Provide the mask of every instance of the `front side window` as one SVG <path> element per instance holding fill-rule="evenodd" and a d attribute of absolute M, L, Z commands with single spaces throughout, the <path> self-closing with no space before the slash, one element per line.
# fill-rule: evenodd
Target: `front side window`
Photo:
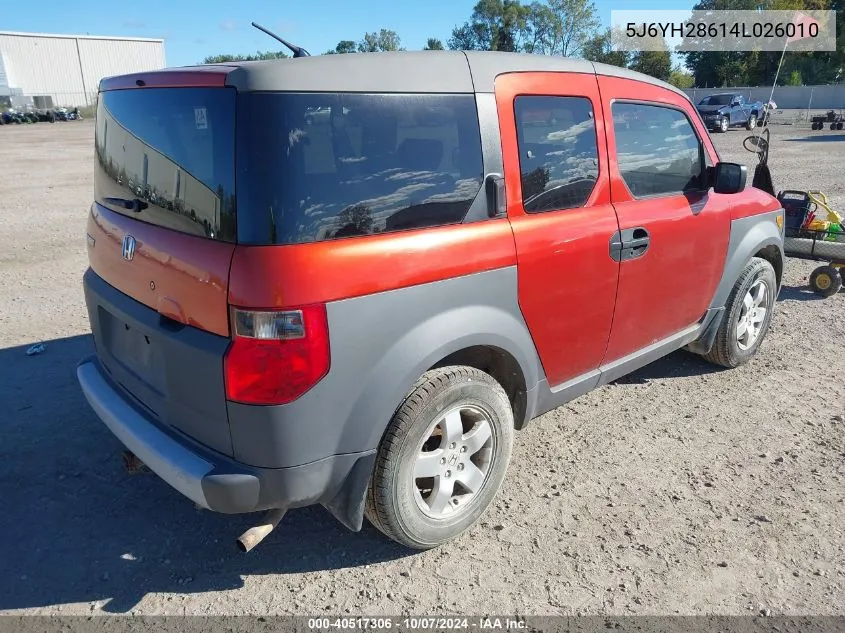
<path fill-rule="evenodd" d="M 482 186 L 483 174 L 480 132 L 474 95 L 301 93 L 246 93 L 239 97 L 239 140 L 238 159 L 239 209 L 238 226 L 239 242 L 254 244 L 294 244 L 461 223 Z"/>
<path fill-rule="evenodd" d="M 703 148 L 687 116 L 677 109 L 655 105 L 618 102 L 612 104 L 613 124 L 619 170 L 632 195 L 636 197 L 675 194 L 701 189 L 703 181 Z"/>
<path fill-rule="evenodd" d="M 598 177 L 598 158 L 595 123 L 592 105 L 589 99 L 581 97 L 536 96 L 520 96 L 515 99 L 514 107 L 516 122 L 524 210 L 529 213 L 576 208 L 583 206 L 589 198 Z"/>

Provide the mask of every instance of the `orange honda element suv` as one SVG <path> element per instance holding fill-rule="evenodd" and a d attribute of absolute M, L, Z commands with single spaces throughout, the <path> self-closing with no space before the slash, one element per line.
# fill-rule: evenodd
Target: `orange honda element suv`
<path fill-rule="evenodd" d="M 783 269 L 782 210 L 776 199 L 747 185 L 744 166 L 721 162 L 696 108 L 682 92 L 650 77 L 582 60 L 504 53 L 428 51 L 327 56 L 200 66 L 103 79 L 96 118 L 96 181 L 87 231 L 90 266 L 83 283 L 97 353 L 78 364 L 78 381 L 95 413 L 138 460 L 199 506 L 223 513 L 270 512 L 242 547 L 248 549 L 270 531 L 287 509 L 320 503 L 349 529 L 359 530 L 365 517 L 384 534 L 412 548 L 430 548 L 454 537 L 478 521 L 506 475 L 515 432 L 539 415 L 684 346 L 723 366 L 738 367 L 757 352 L 767 332 Z"/>

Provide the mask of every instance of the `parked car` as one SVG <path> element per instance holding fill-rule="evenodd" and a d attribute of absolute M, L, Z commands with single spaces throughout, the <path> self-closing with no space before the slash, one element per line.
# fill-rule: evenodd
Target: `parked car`
<path fill-rule="evenodd" d="M 730 127 L 743 126 L 749 130 L 754 129 L 759 122 L 763 122 L 765 113 L 764 103 L 757 101 L 752 103 L 746 102 L 745 97 L 740 93 L 722 93 L 708 96 L 699 101 L 697 108 L 709 130 L 720 132 L 727 132 Z"/>
<path fill-rule="evenodd" d="M 244 550 L 272 530 L 286 509 L 322 503 L 347 528 L 359 531 L 365 516 L 383 533 L 410 548 L 434 548 L 475 524 L 496 494 L 509 466 L 515 432 L 549 410 L 684 347 L 723 367 L 739 367 L 757 353 L 767 333 L 783 270 L 783 211 L 774 197 L 746 185 L 746 167 L 721 161 L 693 105 L 681 91 L 648 76 L 582 60 L 506 53 L 404 52 L 312 57 L 165 70 L 102 80 L 96 119 L 96 192 L 87 224 L 89 263 L 83 285 L 97 354 L 79 362 L 77 379 L 94 412 L 128 449 L 128 463 L 140 461 L 198 506 L 222 513 L 271 512 Z M 151 200 L 141 204 L 129 181 L 156 189 L 174 212 Z M 301 125 L 317 106 L 333 109 L 332 125 Z M 436 126 L 414 123 L 431 107 L 441 113 Z"/>

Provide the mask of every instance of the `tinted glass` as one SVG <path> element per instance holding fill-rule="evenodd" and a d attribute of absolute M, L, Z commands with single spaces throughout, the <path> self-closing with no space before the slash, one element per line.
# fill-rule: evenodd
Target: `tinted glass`
<path fill-rule="evenodd" d="M 732 95 L 714 95 L 706 97 L 701 101 L 699 105 L 726 105 L 731 103 L 732 99 Z"/>
<path fill-rule="evenodd" d="M 191 234 L 227 241 L 235 241 L 234 135 L 235 93 L 229 89 L 169 88 L 109 91 L 100 94 L 96 125 L 96 143 L 97 166 L 95 184 L 97 201 L 111 209 L 143 221 Z"/>
<path fill-rule="evenodd" d="M 482 185 L 483 175 L 480 135 L 475 102 L 473 95 L 382 95 L 319 93 L 252 93 L 239 96 L 239 241 L 252 244 L 308 242 L 365 235 L 461 222 Z"/>
<path fill-rule="evenodd" d="M 598 177 L 598 161 L 595 125 L 591 101 L 585 98 L 573 97 L 520 96 L 514 100 L 524 209 L 529 213 L 580 207 L 586 203 Z"/>
<path fill-rule="evenodd" d="M 617 160 L 621 174 L 632 194 L 636 197 L 684 192 L 700 188 L 702 175 L 702 148 L 691 124 L 685 114 L 678 110 L 657 106 L 614 102 L 612 106 L 614 132 L 616 138 Z"/>

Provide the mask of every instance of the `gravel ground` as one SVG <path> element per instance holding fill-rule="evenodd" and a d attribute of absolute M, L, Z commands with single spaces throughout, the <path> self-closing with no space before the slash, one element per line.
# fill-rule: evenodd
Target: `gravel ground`
<path fill-rule="evenodd" d="M 427 553 L 410 553 L 386 541 L 369 525 L 359 534 L 349 533 L 319 507 L 290 512 L 276 532 L 248 556 L 236 552 L 233 539 L 250 524 L 250 517 L 228 517 L 199 511 L 156 477 L 125 475 L 119 459 L 119 444 L 87 407 L 74 379 L 75 361 L 92 350 L 80 283 L 86 265 L 84 223 L 92 192 L 92 124 L 87 122 L 0 128 L 0 306 L 0 400 L 4 413 L 0 427 L 0 556 L 3 572 L 0 611 L 17 613 L 270 614 L 477 614 L 485 612 L 539 614 L 845 614 L 845 422 L 845 356 L 838 342 L 845 339 L 845 293 L 820 301 L 805 288 L 813 264 L 790 259 L 773 327 L 759 355 L 747 367 L 721 372 L 682 351 L 542 417 L 519 435 L 505 486 L 479 525 L 452 543 Z M 845 209 L 841 164 L 845 163 L 845 133 L 817 132 L 774 126 L 772 166 L 778 188 L 822 188 L 840 209 Z M 714 136 L 724 158 L 755 164 L 756 158 L 742 149 L 743 130 Z M 46 353 L 27 358 L 28 345 L 45 341 Z"/>

